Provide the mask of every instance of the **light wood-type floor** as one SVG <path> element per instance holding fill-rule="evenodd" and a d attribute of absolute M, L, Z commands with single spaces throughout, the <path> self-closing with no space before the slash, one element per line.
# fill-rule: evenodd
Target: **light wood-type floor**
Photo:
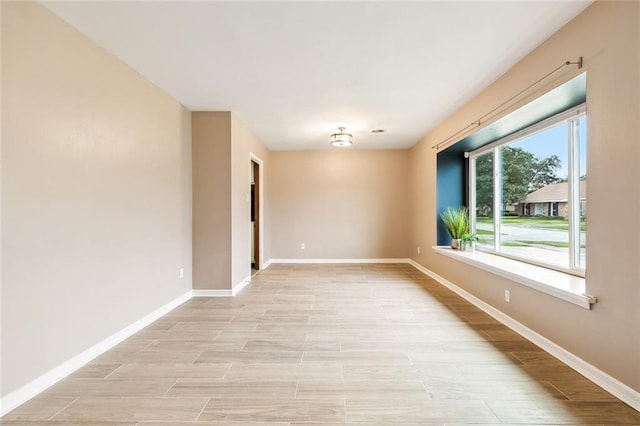
<path fill-rule="evenodd" d="M 407 265 L 274 265 L 259 274 L 236 298 L 194 298 L 5 417 L 2 424 L 183 425 L 202 424 L 229 425 L 322 425 L 353 424 L 368 425 L 519 424 L 640 425 L 640 414 L 442 286 Z"/>

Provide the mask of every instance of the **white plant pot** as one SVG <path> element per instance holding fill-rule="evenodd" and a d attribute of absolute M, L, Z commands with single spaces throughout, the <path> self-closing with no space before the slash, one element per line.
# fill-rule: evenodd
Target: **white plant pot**
<path fill-rule="evenodd" d="M 460 244 L 460 250 L 465 251 L 475 251 L 475 247 L 476 243 L 475 241 L 461 241 Z"/>

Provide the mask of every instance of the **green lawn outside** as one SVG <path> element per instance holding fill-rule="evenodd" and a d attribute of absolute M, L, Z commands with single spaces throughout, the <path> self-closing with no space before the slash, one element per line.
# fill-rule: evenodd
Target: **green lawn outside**
<path fill-rule="evenodd" d="M 555 219 L 540 217 L 517 217 L 507 216 L 502 218 L 502 222 L 503 224 L 543 229 L 568 230 L 568 221 L 560 218 L 559 219 Z M 492 223 L 493 219 L 488 217 L 477 217 L 475 221 L 482 223 Z M 580 221 L 580 231 L 586 231 L 586 221 Z"/>
<path fill-rule="evenodd" d="M 491 230 L 477 229 L 476 232 L 477 235 L 492 235 L 495 233 Z"/>
<path fill-rule="evenodd" d="M 509 241 L 501 243 L 503 246 L 518 247 L 547 246 L 561 248 L 568 248 L 569 244 L 565 242 L 551 241 L 536 241 L 521 240 L 517 241 Z M 586 248 L 586 245 L 581 245 L 581 248 Z"/>

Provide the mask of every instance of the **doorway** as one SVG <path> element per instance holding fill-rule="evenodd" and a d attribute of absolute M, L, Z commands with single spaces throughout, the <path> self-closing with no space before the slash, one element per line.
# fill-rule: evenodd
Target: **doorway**
<path fill-rule="evenodd" d="M 251 276 L 254 276 L 261 269 L 262 245 L 261 231 L 262 227 L 262 161 L 251 153 L 250 158 L 250 177 L 251 187 L 250 192 L 251 208 L 250 206 L 251 226 L 250 230 L 251 238 Z"/>

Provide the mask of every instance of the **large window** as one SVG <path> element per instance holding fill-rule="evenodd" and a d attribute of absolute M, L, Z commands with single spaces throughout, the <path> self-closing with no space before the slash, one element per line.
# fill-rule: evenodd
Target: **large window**
<path fill-rule="evenodd" d="M 586 249 L 586 186 L 587 180 L 586 157 L 586 121 L 585 106 L 581 105 L 470 153 L 470 199 L 472 226 L 479 239 L 478 249 L 584 276 Z"/>

